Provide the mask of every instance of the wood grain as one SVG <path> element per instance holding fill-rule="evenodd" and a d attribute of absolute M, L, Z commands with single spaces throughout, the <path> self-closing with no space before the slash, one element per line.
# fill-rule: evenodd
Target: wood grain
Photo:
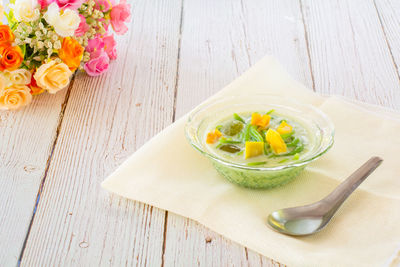
<path fill-rule="evenodd" d="M 390 50 L 393 61 L 397 69 L 397 73 L 400 81 L 400 28 L 400 1 L 394 0 L 380 0 L 378 1 L 374 1 L 377 11 L 383 30 L 387 44 Z"/>
<path fill-rule="evenodd" d="M 0 266 L 16 266 L 31 220 L 41 182 L 45 174 L 47 163 L 51 153 L 55 139 L 58 124 L 67 89 L 55 95 L 45 94 L 34 98 L 34 102 L 30 106 L 18 111 L 0 111 L 0 211 Z"/>
<path fill-rule="evenodd" d="M 100 183 L 135 150 L 172 121 L 179 35 L 181 1 L 152 1 L 135 1 L 133 11 L 134 22 L 130 26 L 129 34 L 118 40 L 118 58 L 111 66 L 108 73 L 96 78 L 80 75 L 75 81 L 65 113 L 61 129 L 50 165 L 48 174 L 23 256 L 21 266 L 98 266 L 109 265 L 113 266 L 132 265 L 161 265 L 163 241 L 165 212 L 149 206 L 131 201 L 109 194 L 100 187 Z"/>
<path fill-rule="evenodd" d="M 381 27 L 378 15 L 373 2 L 361 0 L 331 1 L 317 1 L 301 0 L 309 44 L 310 57 L 315 81 L 315 89 L 326 94 L 337 94 L 367 102 L 400 109 L 400 85 L 397 73 Z"/>
<path fill-rule="evenodd" d="M 312 88 L 312 84 L 300 7 L 298 2 L 290 1 L 206 1 L 184 0 L 182 36 L 179 67 L 176 115 L 179 117 L 232 81 L 266 54 L 272 54 L 278 58 L 294 77 Z M 166 247 L 164 256 L 165 266 L 189 266 L 193 265 L 204 266 L 272 266 L 276 263 L 227 239 L 222 237 L 193 221 L 168 212 L 166 243 Z"/>

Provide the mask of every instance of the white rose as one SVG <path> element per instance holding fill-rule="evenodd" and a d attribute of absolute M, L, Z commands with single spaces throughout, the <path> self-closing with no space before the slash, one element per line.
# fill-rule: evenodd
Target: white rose
<path fill-rule="evenodd" d="M 4 7 L 3 2 L 4 1 L 0 0 L 0 21 L 4 20 L 3 19 L 4 13 Z"/>
<path fill-rule="evenodd" d="M 80 23 L 80 18 L 77 12 L 73 10 L 69 9 L 64 9 L 62 14 L 60 14 L 60 9 L 56 3 L 53 3 L 48 6 L 48 10 L 44 15 L 45 20 L 52 26 L 53 26 L 57 34 L 63 37 L 73 36 Z"/>
<path fill-rule="evenodd" d="M 13 84 L 16 85 L 25 85 L 30 84 L 31 80 L 31 72 L 25 69 L 18 69 L 13 71 L 9 71 L 7 70 L 3 71 L 3 74 L 6 80 L 6 86 L 9 86 Z"/>
<path fill-rule="evenodd" d="M 16 0 L 14 5 L 11 6 L 14 12 L 14 16 L 18 22 L 19 21 L 30 22 L 39 19 L 40 14 L 40 10 L 39 10 L 37 1 L 35 0 Z"/>

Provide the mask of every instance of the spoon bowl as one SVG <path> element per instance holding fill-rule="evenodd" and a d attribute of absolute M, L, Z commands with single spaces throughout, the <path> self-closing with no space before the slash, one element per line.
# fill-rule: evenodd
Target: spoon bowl
<path fill-rule="evenodd" d="M 275 230 L 284 234 L 297 236 L 308 235 L 318 232 L 326 226 L 339 208 L 349 196 L 381 163 L 382 159 L 378 157 L 372 157 L 350 176 L 325 198 L 315 203 L 309 205 L 282 209 L 272 212 L 268 217 L 268 224 Z"/>

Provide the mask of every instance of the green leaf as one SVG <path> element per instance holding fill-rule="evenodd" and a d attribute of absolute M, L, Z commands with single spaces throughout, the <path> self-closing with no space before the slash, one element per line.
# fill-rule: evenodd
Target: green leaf
<path fill-rule="evenodd" d="M 263 165 L 267 163 L 266 161 L 261 161 L 263 162 L 252 162 L 246 164 L 249 166 L 254 166 Z"/>
<path fill-rule="evenodd" d="M 239 140 L 233 140 L 230 138 L 225 138 L 223 137 L 219 139 L 219 142 L 222 144 L 239 144 L 243 142 Z"/>
<path fill-rule="evenodd" d="M 245 123 L 244 119 L 241 117 L 236 113 L 233 114 L 234 119 L 239 121 L 243 123 Z"/>
<path fill-rule="evenodd" d="M 251 139 L 257 142 L 264 142 L 264 140 L 262 136 L 257 130 L 255 127 L 256 126 L 251 125 L 250 129 L 249 132 L 250 130 L 250 135 Z"/>
<path fill-rule="evenodd" d="M 251 126 L 252 125 L 248 124 L 245 129 L 244 132 L 244 141 L 250 141 L 250 130 Z"/>
<path fill-rule="evenodd" d="M 14 28 L 13 27 L 17 22 L 14 16 L 14 13 L 12 9 L 10 9 L 8 13 L 4 12 L 5 15 L 7 19 L 8 25 L 9 23 L 10 28 Z M 11 4 L 11 1 L 10 2 Z"/>
<path fill-rule="evenodd" d="M 23 56 L 23 58 L 25 58 L 26 52 L 26 44 L 18 46 L 21 48 Z"/>
<path fill-rule="evenodd" d="M 281 135 L 282 139 L 286 139 L 292 136 L 295 132 L 293 129 L 290 133 L 282 134 Z"/>
<path fill-rule="evenodd" d="M 300 141 L 300 140 L 297 136 L 293 141 L 287 144 L 287 147 L 296 147 L 297 145 Z"/>

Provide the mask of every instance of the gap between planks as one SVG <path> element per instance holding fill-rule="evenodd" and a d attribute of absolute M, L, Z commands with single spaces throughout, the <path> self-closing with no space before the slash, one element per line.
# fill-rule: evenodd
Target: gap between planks
<path fill-rule="evenodd" d="M 71 91 L 76 77 L 76 73 L 75 72 L 68 87 L 66 95 L 60 111 L 56 132 L 48 159 L 47 160 L 43 177 L 42 177 L 41 181 L 36 198 L 34 207 L 32 213 L 32 215 L 20 253 L 18 260 L 18 266 L 19 266 L 23 257 L 26 246 L 36 213 L 37 208 L 40 200 L 40 196 L 44 186 L 45 181 L 47 177 L 48 172 L 51 162 L 54 150 L 57 144 L 58 137 L 60 133 L 62 123 L 64 115 Z"/>
<path fill-rule="evenodd" d="M 176 110 L 177 96 L 179 77 L 180 58 L 181 48 L 182 34 L 184 6 L 184 0 L 182 0 L 181 3 L 180 17 L 179 34 L 178 45 L 177 60 L 175 77 L 174 96 L 173 108 L 172 123 L 174 123 L 176 118 Z M 164 267 L 165 261 L 165 256 L 166 240 L 167 232 L 168 216 L 168 212 L 166 209 L 164 219 L 163 244 L 162 247 L 161 264 L 161 267 Z"/>
<path fill-rule="evenodd" d="M 302 0 L 299 0 L 299 6 L 302 18 L 302 22 L 304 29 L 304 35 L 306 46 L 306 50 L 307 52 L 309 69 L 312 82 L 312 88 L 315 93 L 316 91 L 315 86 L 315 82 L 312 64 L 310 49 L 308 33 L 305 21 L 304 10 Z"/>
<path fill-rule="evenodd" d="M 383 24 L 381 15 L 378 9 L 376 4 L 376 0 L 372 0 L 374 6 L 378 17 L 385 40 L 387 46 L 393 63 L 394 64 L 396 73 L 400 83 L 400 76 L 399 69 L 394 57 L 392 50 L 392 48 L 389 42 L 385 28 Z"/>

